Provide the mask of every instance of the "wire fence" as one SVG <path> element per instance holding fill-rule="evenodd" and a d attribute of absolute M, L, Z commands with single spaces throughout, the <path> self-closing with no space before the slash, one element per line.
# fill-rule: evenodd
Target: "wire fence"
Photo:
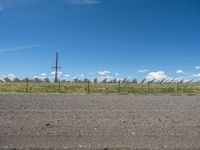
<path fill-rule="evenodd" d="M 4 83 L 0 83 L 0 94 L 7 93 L 56 93 L 77 94 L 94 94 L 92 93 L 101 94 L 200 94 L 200 84 L 180 84 L 176 83 L 168 84 L 159 84 L 151 83 L 153 84 L 147 83 L 143 84 L 123 83 L 119 82 L 115 83 L 89 83 L 91 82 L 83 83 L 65 83 L 61 82 L 55 83 L 44 83 L 30 82 L 26 81 L 28 82 L 18 82 Z"/>

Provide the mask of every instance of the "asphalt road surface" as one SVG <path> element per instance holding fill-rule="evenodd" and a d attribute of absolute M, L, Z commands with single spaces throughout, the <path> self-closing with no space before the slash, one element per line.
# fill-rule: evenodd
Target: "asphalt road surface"
<path fill-rule="evenodd" d="M 106 150 L 113 149 L 136 149 L 140 150 L 157 149 L 168 149 L 173 150 L 177 149 L 184 150 L 196 150 L 200 149 L 200 96 L 140 96 L 128 95 L 124 96 L 120 95 L 110 96 L 112 95 L 0 95 L 0 149 L 87 149 L 102 149 Z"/>

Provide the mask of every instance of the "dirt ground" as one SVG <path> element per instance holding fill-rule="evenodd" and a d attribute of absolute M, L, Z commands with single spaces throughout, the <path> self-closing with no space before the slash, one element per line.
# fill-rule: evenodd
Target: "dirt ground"
<path fill-rule="evenodd" d="M 89 95 L 0 95 L 0 149 L 102 149 L 106 150 L 111 149 L 137 149 L 141 150 L 154 149 L 178 149 L 182 150 L 187 149 L 195 150 L 200 149 L 200 96 L 128 96 Z"/>

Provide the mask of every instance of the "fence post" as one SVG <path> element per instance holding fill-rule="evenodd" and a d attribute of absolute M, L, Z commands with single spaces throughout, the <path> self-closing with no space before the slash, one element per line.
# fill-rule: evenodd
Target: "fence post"
<path fill-rule="evenodd" d="M 150 92 L 150 83 L 148 81 L 148 95 Z"/>
<path fill-rule="evenodd" d="M 27 78 L 26 83 L 26 93 L 28 93 L 29 80 Z"/>
<path fill-rule="evenodd" d="M 59 80 L 59 94 L 61 91 L 61 82 Z"/>
<path fill-rule="evenodd" d="M 178 83 L 176 84 L 177 88 L 176 86 L 177 89 L 177 93 L 179 93 L 179 84 Z"/>
<path fill-rule="evenodd" d="M 89 95 L 90 91 L 90 81 L 88 79 L 87 88 L 87 92 Z"/>
<path fill-rule="evenodd" d="M 121 81 L 119 79 L 118 84 L 118 92 L 120 95 L 121 91 Z"/>

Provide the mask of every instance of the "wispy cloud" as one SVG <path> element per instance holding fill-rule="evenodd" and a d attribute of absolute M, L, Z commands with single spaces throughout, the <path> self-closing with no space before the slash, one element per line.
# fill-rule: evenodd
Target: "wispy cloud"
<path fill-rule="evenodd" d="M 0 12 L 4 11 L 4 7 L 0 4 Z"/>
<path fill-rule="evenodd" d="M 19 4 L 22 4 L 26 2 L 25 0 L 0 0 L 0 11 L 4 11 L 11 8 L 15 7 Z"/>
<path fill-rule="evenodd" d="M 150 71 L 147 69 L 142 69 L 137 71 L 140 73 L 144 73 Z"/>
<path fill-rule="evenodd" d="M 69 3 L 77 5 L 91 5 L 98 4 L 101 2 L 97 0 L 67 0 Z"/>
<path fill-rule="evenodd" d="M 98 74 L 102 76 L 107 76 L 111 73 L 108 71 L 98 71 Z"/>
<path fill-rule="evenodd" d="M 25 6 L 34 4 L 42 2 L 44 0 L 0 0 L 0 12 L 2 12 L 6 10 L 11 9 L 15 7 Z M 86 5 L 90 6 L 92 5 L 99 4 L 100 2 L 100 0 L 58 0 L 55 2 L 69 3 L 67 4 L 78 5 Z"/>
<path fill-rule="evenodd" d="M 0 52 L 7 52 L 18 51 L 27 49 L 36 48 L 40 47 L 40 45 L 36 44 L 34 45 L 27 45 L 18 47 L 8 48 L 0 48 Z"/>

